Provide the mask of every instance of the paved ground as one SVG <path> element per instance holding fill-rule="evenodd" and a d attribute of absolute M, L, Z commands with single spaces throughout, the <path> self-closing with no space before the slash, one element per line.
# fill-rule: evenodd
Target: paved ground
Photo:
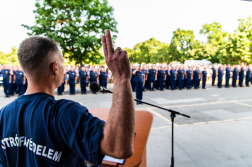
<path fill-rule="evenodd" d="M 190 115 L 190 119 L 178 115 L 175 119 L 175 166 L 180 167 L 243 167 L 252 166 L 252 135 L 251 131 L 252 123 L 252 87 L 224 88 L 220 89 L 208 85 L 206 90 L 179 90 L 173 91 L 167 90 L 162 92 L 158 91 L 152 92 L 144 92 L 144 101 Z M 148 167 L 165 167 L 170 166 L 171 146 L 171 131 L 170 116 L 169 112 L 158 109 L 145 105 L 137 105 L 136 109 L 147 111 L 152 113 L 154 117 L 152 127 L 147 146 L 147 159 Z M 56 96 L 56 99 L 64 98 L 73 100 L 78 102 L 90 109 L 97 108 L 110 108 L 112 101 L 112 95 L 108 94 L 101 94 L 93 95 L 89 93 L 86 95 L 81 95 L 78 88 L 76 96 L 69 96 L 67 90 L 64 96 Z M 0 109 L 17 97 L 5 98 L 3 92 L 0 92 Z"/>

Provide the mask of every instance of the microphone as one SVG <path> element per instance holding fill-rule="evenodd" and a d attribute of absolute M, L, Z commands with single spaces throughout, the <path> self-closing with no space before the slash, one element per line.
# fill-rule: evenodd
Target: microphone
<path fill-rule="evenodd" d="M 89 87 L 91 91 L 96 92 L 100 91 L 101 92 L 106 92 L 111 93 L 113 92 L 109 90 L 104 87 L 100 86 L 101 85 L 95 82 L 93 82 L 89 85 L 91 86 Z"/>

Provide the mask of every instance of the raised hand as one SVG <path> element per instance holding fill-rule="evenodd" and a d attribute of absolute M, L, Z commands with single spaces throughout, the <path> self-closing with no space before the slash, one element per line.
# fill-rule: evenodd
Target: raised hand
<path fill-rule="evenodd" d="M 110 30 L 106 30 L 105 33 L 106 34 L 102 36 L 102 42 L 105 58 L 106 63 L 111 71 L 113 75 L 115 80 L 120 79 L 130 79 L 131 77 L 131 71 L 130 62 L 128 58 L 128 53 L 125 51 L 121 51 L 123 50 L 119 47 L 116 48 L 116 50 L 114 50 L 110 32 Z"/>

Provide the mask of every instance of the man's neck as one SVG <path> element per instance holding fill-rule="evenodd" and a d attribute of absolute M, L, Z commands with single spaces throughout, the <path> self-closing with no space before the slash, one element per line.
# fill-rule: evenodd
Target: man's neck
<path fill-rule="evenodd" d="M 55 88 L 53 84 L 48 81 L 47 80 L 38 84 L 28 80 L 28 87 L 26 93 L 25 91 L 25 95 L 37 93 L 44 93 L 54 96 L 54 90 Z"/>

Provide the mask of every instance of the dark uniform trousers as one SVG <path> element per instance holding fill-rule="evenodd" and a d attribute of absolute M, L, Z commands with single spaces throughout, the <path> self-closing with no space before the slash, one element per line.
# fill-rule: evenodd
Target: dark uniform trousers
<path fill-rule="evenodd" d="M 159 86 L 160 90 L 164 90 L 164 85 L 165 79 L 161 77 L 159 79 Z"/>
<path fill-rule="evenodd" d="M 225 87 L 229 87 L 229 85 L 230 75 L 226 75 L 226 82 Z"/>
<path fill-rule="evenodd" d="M 23 83 L 22 79 L 21 81 L 18 81 L 17 79 L 16 83 L 17 91 L 18 95 L 20 95 L 24 94 Z"/>
<path fill-rule="evenodd" d="M 145 79 L 145 84 L 143 86 L 143 91 L 145 91 L 146 85 L 146 81 Z M 145 76 L 146 78 L 146 75 Z"/>
<path fill-rule="evenodd" d="M 149 76 L 145 82 L 144 89 L 145 91 L 145 88 L 150 90 L 149 85 Z"/>
<path fill-rule="evenodd" d="M 176 81 L 175 77 L 171 77 L 170 80 L 171 91 L 172 90 L 176 89 L 175 88 L 175 85 Z"/>
<path fill-rule="evenodd" d="M 218 87 L 221 88 L 222 86 L 222 74 L 218 74 Z M 220 73 L 220 72 L 219 71 L 219 73 Z"/>
<path fill-rule="evenodd" d="M 246 86 L 249 86 L 249 81 L 250 83 L 251 77 L 250 76 L 246 76 Z"/>
<path fill-rule="evenodd" d="M 233 75 L 232 84 L 233 87 L 236 87 L 237 77 L 237 75 Z"/>
<path fill-rule="evenodd" d="M 202 82 L 202 87 L 204 90 L 206 83 L 206 81 L 207 77 L 203 77 Z"/>
<path fill-rule="evenodd" d="M 81 88 L 81 93 L 86 93 L 86 79 L 82 79 L 80 80 Z"/>
<path fill-rule="evenodd" d="M 143 90 L 143 83 L 136 82 L 136 99 L 138 100 L 142 100 Z"/>
<path fill-rule="evenodd" d="M 4 91 L 5 95 L 8 96 L 10 95 L 11 91 L 9 80 L 10 79 L 3 79 L 3 83 Z"/>
<path fill-rule="evenodd" d="M 246 86 L 249 86 L 249 81 L 250 83 L 251 79 L 250 73 L 246 75 Z"/>
<path fill-rule="evenodd" d="M 160 78 L 159 76 L 156 81 L 155 79 L 155 88 L 158 90 L 160 87 L 160 82 L 159 84 Z"/>
<path fill-rule="evenodd" d="M 58 94 L 58 95 L 62 95 L 64 88 L 64 82 L 60 85 L 62 86 L 59 86 L 57 90 Z"/>
<path fill-rule="evenodd" d="M 182 76 L 178 76 L 178 83 L 179 89 L 182 89 L 183 87 L 183 77 Z"/>
<path fill-rule="evenodd" d="M 136 78 L 134 77 L 132 77 L 131 80 L 132 91 L 136 91 Z"/>
<path fill-rule="evenodd" d="M 239 86 L 242 86 L 244 78 L 244 71 L 241 71 L 239 74 Z"/>
<path fill-rule="evenodd" d="M 166 84 L 166 89 L 169 89 L 170 85 L 170 75 L 167 74 L 166 79 L 166 80 L 165 84 L 166 82 L 165 86 Z"/>
<path fill-rule="evenodd" d="M 199 77 L 199 71 L 197 70 L 193 72 L 194 76 L 193 74 L 194 84 L 194 88 L 197 89 L 199 88 L 199 80 L 200 82 Z"/>
<path fill-rule="evenodd" d="M 155 84 L 155 77 L 149 77 L 149 88 L 150 90 L 154 90 Z M 152 87 L 151 88 L 151 83 L 153 83 Z"/>
<path fill-rule="evenodd" d="M 200 82 L 199 77 L 195 77 L 194 80 L 194 88 L 199 88 L 199 80 Z"/>
<path fill-rule="evenodd" d="M 70 94 L 75 94 L 75 80 L 69 80 L 70 90 Z"/>
<path fill-rule="evenodd" d="M 214 85 L 216 77 L 216 74 L 212 74 L 212 85 Z"/>
<path fill-rule="evenodd" d="M 188 77 L 187 80 L 187 86 L 186 84 L 187 89 L 190 89 L 191 87 L 191 77 Z"/>
<path fill-rule="evenodd" d="M 107 80 L 106 79 L 102 79 L 102 86 L 106 88 L 107 88 Z"/>
<path fill-rule="evenodd" d="M 205 71 L 202 71 L 202 89 L 205 89 L 207 77 L 207 71 L 203 70 Z"/>
<path fill-rule="evenodd" d="M 186 76 L 183 81 L 183 87 L 184 89 L 187 85 L 187 81 Z"/>
<path fill-rule="evenodd" d="M 17 84 L 14 83 L 13 76 L 10 78 L 12 78 L 10 86 L 10 91 L 11 89 L 10 94 L 10 95 L 14 95 L 15 91 L 15 85 Z"/>

